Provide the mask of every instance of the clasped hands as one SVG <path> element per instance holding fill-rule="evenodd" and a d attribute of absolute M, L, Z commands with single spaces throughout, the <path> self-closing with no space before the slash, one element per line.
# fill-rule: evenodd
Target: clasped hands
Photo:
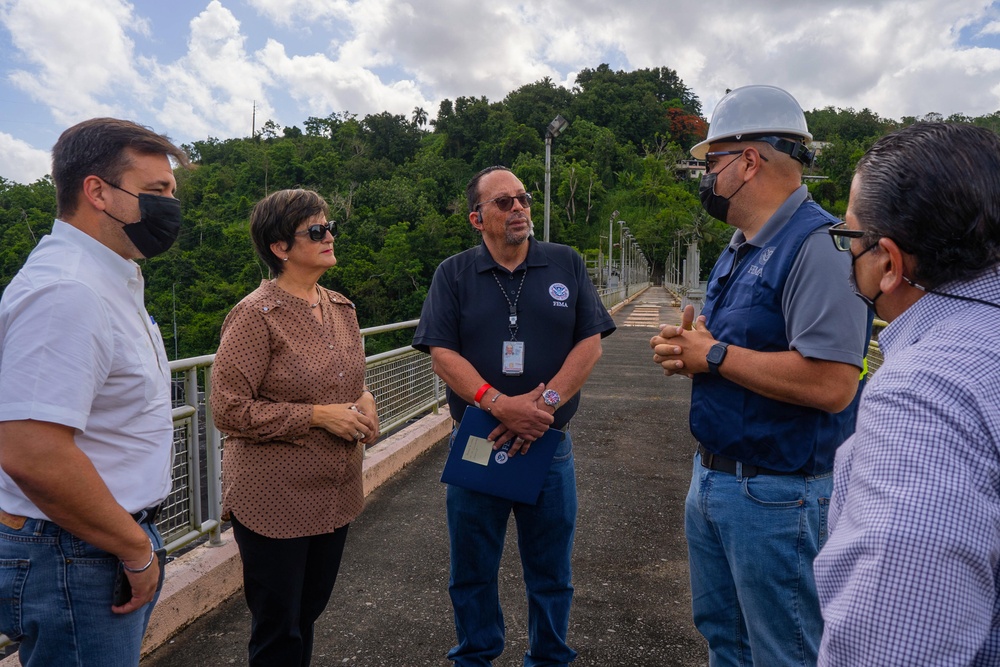
<path fill-rule="evenodd" d="M 497 450 L 508 440 L 515 439 L 507 453 L 512 456 L 520 451 L 523 454 L 527 453 L 532 442 L 543 436 L 553 422 L 555 409 L 545 404 L 541 397 L 546 387 L 544 383 L 540 383 L 536 388 L 527 393 L 515 396 L 502 395 L 492 405 L 492 415 L 502 422 L 489 434 L 488 439 L 494 442 L 493 449 Z"/>
<path fill-rule="evenodd" d="M 370 393 L 364 392 L 358 400 L 353 403 L 348 403 L 321 405 L 313 405 L 312 425 L 320 427 L 341 438 L 351 441 L 359 441 L 365 445 L 372 445 L 380 436 L 378 416 L 374 399 Z"/>
<path fill-rule="evenodd" d="M 658 336 L 651 337 L 650 346 L 654 352 L 653 361 L 661 366 L 666 376 L 679 375 L 691 378 L 694 374 L 708 372 L 708 367 L 706 357 L 711 347 L 717 342 L 706 327 L 706 317 L 700 316 L 695 320 L 693 306 L 689 305 L 684 308 L 681 326 L 663 325 Z"/>

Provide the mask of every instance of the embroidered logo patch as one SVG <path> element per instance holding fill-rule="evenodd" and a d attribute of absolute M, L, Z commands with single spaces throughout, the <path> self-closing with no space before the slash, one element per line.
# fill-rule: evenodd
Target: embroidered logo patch
<path fill-rule="evenodd" d="M 549 288 L 549 293 L 552 298 L 558 301 L 566 301 L 569 297 L 569 290 L 563 283 L 553 283 Z"/>
<path fill-rule="evenodd" d="M 761 255 L 759 260 L 759 264 L 764 264 L 769 260 L 773 253 L 775 248 L 773 247 L 768 247 L 764 249 Z"/>
<path fill-rule="evenodd" d="M 499 464 L 503 464 L 507 462 L 508 458 L 508 454 L 504 451 L 498 451 L 495 456 L 495 461 Z"/>

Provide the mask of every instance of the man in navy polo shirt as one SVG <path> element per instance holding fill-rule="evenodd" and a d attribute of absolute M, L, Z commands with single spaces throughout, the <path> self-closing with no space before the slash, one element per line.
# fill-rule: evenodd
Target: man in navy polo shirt
<path fill-rule="evenodd" d="M 526 450 L 550 428 L 565 429 L 579 404 L 579 392 L 601 354 L 601 338 L 615 331 L 613 321 L 600 301 L 579 254 L 565 245 L 538 242 L 531 236 L 530 198 L 519 179 L 507 168 L 494 165 L 476 174 L 467 185 L 470 224 L 483 235 L 482 245 L 447 258 L 436 270 L 414 339 L 414 348 L 431 354 L 435 371 L 447 384 L 451 416 L 458 422 L 469 404 L 480 404 L 502 423 L 490 436 L 496 448 L 514 437 L 509 455 Z M 566 642 L 572 591 L 570 563 L 577 507 L 571 436 L 567 430 L 556 452 L 537 504 L 527 505 L 449 485 L 447 491 L 447 510 L 451 550 L 450 595 L 453 603 L 458 643 L 447 656 L 461 667 L 489 665 L 504 649 L 504 623 L 498 595 L 497 578 L 509 514 L 514 511 L 528 601 L 529 650 L 524 659 L 525 666 L 566 665 L 578 655 Z"/>
<path fill-rule="evenodd" d="M 710 665 L 814 666 L 823 627 L 811 564 L 825 539 L 835 449 L 853 432 L 870 317 L 847 285 L 851 262 L 831 244 L 826 230 L 837 221 L 810 199 L 801 174 L 813 157 L 805 143 L 811 140 L 802 110 L 790 93 L 771 86 L 749 86 L 731 91 L 715 108 L 707 139 L 692 149 L 692 155 L 708 163 L 699 194 L 707 212 L 737 229 L 710 274 L 704 311 L 696 324 L 689 306 L 680 327 L 664 327 L 652 341 L 654 359 L 670 375 L 677 373 L 693 378 L 690 427 L 699 444 L 685 509 L 694 621 L 709 643 Z"/>

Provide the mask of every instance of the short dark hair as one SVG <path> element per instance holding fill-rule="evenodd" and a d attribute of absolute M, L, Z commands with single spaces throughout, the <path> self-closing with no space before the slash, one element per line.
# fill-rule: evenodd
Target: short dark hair
<path fill-rule="evenodd" d="M 1000 136 L 987 128 L 955 123 L 917 123 L 880 138 L 856 165 L 856 173 L 859 177 L 851 194 L 850 207 L 871 242 L 880 237 L 890 238 L 916 259 L 914 280 L 929 289 L 950 281 L 970 278 L 1000 262 Z"/>
<path fill-rule="evenodd" d="M 85 178 L 94 175 L 110 183 L 119 184 L 123 173 L 131 166 L 131 159 L 125 150 L 130 149 L 140 154 L 172 156 L 181 166 L 189 166 L 189 158 L 183 150 L 177 147 L 165 136 L 156 133 L 149 128 L 130 121 L 111 118 L 94 118 L 70 127 L 62 133 L 52 150 L 52 177 L 57 191 L 57 215 L 61 218 L 71 216 L 76 212 L 77 202 Z"/>
<path fill-rule="evenodd" d="M 511 171 L 509 168 L 501 165 L 494 165 L 481 170 L 472 177 L 468 183 L 466 189 L 466 193 L 468 209 L 470 213 L 474 211 L 479 201 L 479 193 L 478 189 L 480 180 L 486 175 L 495 171 Z"/>
<path fill-rule="evenodd" d="M 267 196 L 255 205 L 250 215 L 250 233 L 256 252 L 269 268 L 273 276 L 279 276 L 283 271 L 283 261 L 272 252 L 270 245 L 277 242 L 284 242 L 289 249 L 294 245 L 296 238 L 294 234 L 298 226 L 304 221 L 320 213 L 327 215 L 329 211 L 328 203 L 316 192 L 303 189 L 287 189 L 277 191 Z"/>

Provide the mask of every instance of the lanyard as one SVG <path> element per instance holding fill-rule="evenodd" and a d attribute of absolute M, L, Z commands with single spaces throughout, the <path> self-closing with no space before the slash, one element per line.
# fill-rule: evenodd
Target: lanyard
<path fill-rule="evenodd" d="M 516 336 L 518 328 L 517 304 L 525 279 L 527 272 L 527 266 L 526 266 L 519 286 L 513 302 L 509 298 L 506 291 L 500 281 L 495 268 L 492 271 L 493 276 L 504 297 L 507 302 L 509 309 L 509 326 L 511 341 L 516 341 Z"/>

